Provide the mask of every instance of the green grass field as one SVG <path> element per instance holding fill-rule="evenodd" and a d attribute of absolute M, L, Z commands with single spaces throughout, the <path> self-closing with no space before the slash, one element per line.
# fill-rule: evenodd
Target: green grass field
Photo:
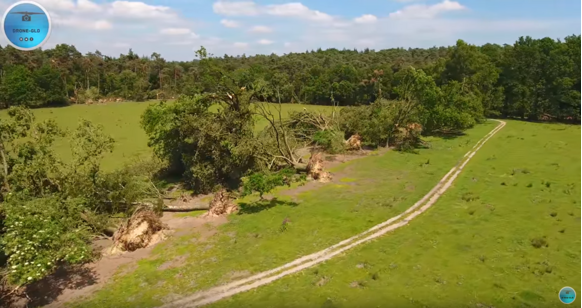
<path fill-rule="evenodd" d="M 220 227 L 219 232 L 207 242 L 192 242 L 193 234 L 167 241 L 157 246 L 149 258 L 139 261 L 136 269 L 132 273 L 118 276 L 90 299 L 72 304 L 76 307 L 155 307 L 172 298 L 177 294 L 184 295 L 235 279 L 238 274 L 249 274 L 273 268 L 299 257 L 319 250 L 336 243 L 400 213 L 427 193 L 450 168 L 482 137 L 497 124 L 491 122 L 469 130 L 465 136 L 451 139 L 428 138 L 432 145 L 431 149 L 421 150 L 418 155 L 389 152 L 383 155 L 370 156 L 341 165 L 332 170 L 339 180 L 315 190 L 302 192 L 293 197 L 284 195 L 284 189 L 275 192 L 276 202 L 243 207 L 242 213 L 230 216 L 228 223 Z M 181 266 L 163 270 L 158 269 L 162 264 L 173 259 L 183 259 Z M 285 303 L 272 299 L 278 289 L 267 294 L 273 307 Z M 286 230 L 282 231 L 280 227 L 284 218 L 289 218 L 291 222 Z M 295 294 L 289 296 L 300 297 L 301 289 Z M 252 204 L 252 199 L 239 201 Z M 354 295 L 361 291 L 351 290 Z M 353 271 L 347 269 L 346 274 Z"/>
<path fill-rule="evenodd" d="M 341 307 L 385 306 L 404 307 L 559 307 L 558 290 L 566 285 L 580 291 L 580 126 L 510 122 L 484 146 L 469 163 L 451 188 L 432 208 L 405 227 L 318 266 L 252 291 L 215 303 L 216 307 L 295 307 L 302 306 Z M 432 147 L 415 154 L 388 152 L 383 155 L 373 155 L 337 166 L 332 171 L 336 180 L 319 188 L 290 194 L 296 187 L 274 191 L 275 202 L 258 202 L 254 196 L 239 200 L 243 211 L 229 217 L 229 222 L 219 227 L 219 232 L 206 241 L 196 241 L 197 233 L 172 238 L 156 246 L 150 257 L 139 261 L 132 272 L 118 275 L 90 298 L 68 304 L 74 307 L 155 307 L 180 295 L 186 295 L 254 273 L 270 269 L 336 243 L 400 213 L 426 194 L 473 145 L 497 124 L 490 122 L 478 126 L 455 138 L 427 138 Z M 100 124 L 117 140 L 114 152 L 104 159 L 104 167 L 111 171 L 138 157 L 151 156 L 146 136 L 139 125 L 140 117 L 149 103 L 120 103 L 116 104 L 40 109 L 34 111 L 38 120 L 53 118 L 64 128 L 73 129 L 82 117 Z M 69 157 L 67 140 L 58 140 L 57 153 Z M 159 270 L 160 265 L 175 259 L 183 260 L 179 266 Z M 284 105 L 285 112 L 303 109 L 304 105 Z M 280 225 L 287 218 L 291 221 L 284 231 Z M 259 131 L 267 124 L 259 121 L 256 126 Z M 200 212 L 181 214 L 181 216 L 198 216 Z M 578 298 L 574 306 L 581 306 Z"/>
<path fill-rule="evenodd" d="M 75 105 L 66 107 L 34 109 L 33 112 L 37 120 L 54 119 L 60 127 L 71 131 L 75 129 L 81 119 L 87 119 L 94 123 L 103 125 L 104 131 L 115 139 L 115 147 L 113 153 L 106 155 L 103 160 L 102 165 L 105 170 L 113 170 L 139 158 L 147 158 L 151 156 L 152 152 L 147 145 L 147 136 L 140 125 L 141 117 L 147 106 L 156 102 L 125 102 L 119 103 L 92 105 Z M 303 109 L 329 111 L 329 107 L 316 106 L 312 105 L 283 104 L 282 109 L 284 114 L 294 110 L 298 111 Z M 57 141 L 55 145 L 57 154 L 65 159 L 70 159 L 71 155 L 68 139 L 64 138 Z M 256 126 L 257 131 L 262 130 L 268 123 L 262 119 L 257 119 Z M 6 110 L 0 111 L 0 117 L 6 117 Z"/>
<path fill-rule="evenodd" d="M 322 265 L 280 280 L 270 285 L 216 303 L 211 307 L 382 307 L 547 307 L 563 307 L 558 298 L 558 291 L 567 285 L 580 292 L 581 237 L 580 176 L 580 126 L 536 124 L 511 121 L 479 151 L 450 189 L 434 206 L 407 226 L 370 244 L 359 247 Z M 579 294 L 572 307 L 580 307 Z"/>

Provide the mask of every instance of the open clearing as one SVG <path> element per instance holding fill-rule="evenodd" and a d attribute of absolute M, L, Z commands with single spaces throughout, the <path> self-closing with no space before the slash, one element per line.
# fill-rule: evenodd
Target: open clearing
<path fill-rule="evenodd" d="M 453 306 L 468 307 L 532 307 L 561 305 L 557 299 L 557 290 L 567 285 L 580 290 L 580 174 L 580 126 L 509 121 L 507 125 L 478 152 L 445 195 L 430 209 L 408 225 L 378 240 L 354 249 L 325 263 L 248 292 L 214 303 L 215 307 L 262 306 L 286 307 L 309 306 L 338 307 L 377 306 L 388 302 L 395 306 L 413 307 L 438 306 L 450 299 Z M 88 272 L 76 286 L 80 291 L 55 288 L 51 307 L 158 307 L 188 295 L 271 269 L 339 242 L 401 213 L 426 194 L 473 145 L 496 126 L 497 122 L 488 122 L 467 131 L 464 135 L 444 138 L 430 137 L 431 149 L 420 149 L 417 155 L 389 151 L 375 152 L 360 158 L 340 156 L 325 162 L 334 176 L 329 184 L 313 183 L 274 190 L 264 202 L 253 196 L 239 200 L 241 211 L 218 223 L 206 223 L 197 217 L 201 212 L 170 214 L 163 217 L 180 226 L 173 236 L 161 244 L 111 262 L 114 266 L 98 279 Z M 53 118 L 63 127 L 73 129 L 81 117 L 100 124 L 117 140 L 115 150 L 104 159 L 104 168 L 112 170 L 134 159 L 151 155 L 146 136 L 139 124 L 140 116 L 149 103 L 120 103 L 116 104 L 40 109 L 33 111 L 39 120 Z M 285 105 L 284 112 L 306 108 L 323 109 L 319 106 Z M 65 139 L 57 143 L 59 155 L 70 153 Z M 257 131 L 266 124 L 258 121 Z M 280 227 L 285 220 L 290 221 L 285 228 Z"/>
<path fill-rule="evenodd" d="M 402 228 L 370 244 L 359 247 L 326 263 L 252 291 L 215 303 L 211 307 L 305 307 L 374 307 L 388 303 L 395 307 L 439 307 L 448 302 L 451 307 L 561 307 L 557 292 L 566 285 L 580 290 L 580 155 L 580 126 L 538 124 L 509 121 L 507 125 L 478 152 L 448 192 L 427 212 Z M 572 306 L 581 306 L 578 297 Z"/>
<path fill-rule="evenodd" d="M 389 152 L 382 155 L 372 155 L 332 167 L 334 178 L 332 183 L 309 189 L 294 187 L 290 189 L 281 189 L 272 194 L 273 200 L 260 202 L 252 198 L 240 200 L 242 208 L 240 214 L 229 216 L 229 222 L 219 227 L 218 233 L 203 241 L 191 241 L 197 234 L 184 234 L 173 238 L 155 247 L 149 258 L 139 261 L 133 273 L 119 275 L 106 286 L 86 300 L 75 302 L 74 307 L 155 307 L 192 293 L 276 267 L 302 256 L 309 254 L 348 238 L 400 213 L 427 193 L 463 156 L 480 139 L 495 127 L 496 122 L 489 122 L 468 131 L 466 135 L 450 138 L 428 138 L 432 145 L 431 149 L 420 150 L 418 155 Z M 180 266 L 160 270 L 162 264 L 180 258 Z M 292 222 L 282 231 L 281 224 L 287 218 Z"/>
<path fill-rule="evenodd" d="M 150 157 L 152 153 L 151 149 L 147 146 L 147 136 L 140 125 L 141 117 L 148 105 L 155 103 L 155 101 L 148 102 L 129 102 L 87 105 L 75 105 L 63 107 L 32 109 L 36 119 L 41 121 L 51 119 L 55 120 L 60 127 L 71 131 L 75 129 L 81 119 L 87 119 L 94 123 L 103 125 L 105 133 L 113 137 L 116 141 L 113 153 L 105 156 L 102 162 L 104 170 L 113 170 L 137 159 Z M 305 108 L 309 110 L 331 110 L 330 107 L 312 105 L 282 104 L 282 111 L 284 115 L 292 111 L 299 111 Z M 57 154 L 61 157 L 69 158 L 71 154 L 68 139 L 64 138 L 55 143 Z M 258 119 L 255 126 L 257 131 L 261 130 L 268 124 L 264 119 Z M 6 116 L 6 110 L 0 110 L 0 117 Z"/>

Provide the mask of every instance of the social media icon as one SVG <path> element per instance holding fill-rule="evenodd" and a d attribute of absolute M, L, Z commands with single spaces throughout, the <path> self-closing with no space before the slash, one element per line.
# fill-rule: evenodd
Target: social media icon
<path fill-rule="evenodd" d="M 573 288 L 569 287 L 565 287 L 561 289 L 559 293 L 559 298 L 562 303 L 566 304 L 570 304 L 574 302 L 576 298 L 576 293 Z"/>

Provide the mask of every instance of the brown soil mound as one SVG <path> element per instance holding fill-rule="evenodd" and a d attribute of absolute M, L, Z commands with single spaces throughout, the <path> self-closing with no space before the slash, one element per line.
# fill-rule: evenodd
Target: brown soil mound
<path fill-rule="evenodd" d="M 214 194 L 212 201 L 210 202 L 209 211 L 202 217 L 215 217 L 230 214 L 238 210 L 238 206 L 233 202 L 232 198 L 225 189 L 221 189 L 221 190 Z"/>
<path fill-rule="evenodd" d="M 307 173 L 309 177 L 320 182 L 329 182 L 332 178 L 330 173 L 324 171 L 323 164 L 323 155 L 320 151 L 316 153 L 313 153 L 311 157 L 307 166 Z"/>
<path fill-rule="evenodd" d="M 147 247 L 161 240 L 164 236 L 162 231 L 166 228 L 161 221 L 160 217 L 152 210 L 148 208 L 139 209 L 123 224 L 119 228 L 115 233 L 113 237 L 114 242 L 111 253 L 119 251 L 134 251 L 138 249 Z"/>

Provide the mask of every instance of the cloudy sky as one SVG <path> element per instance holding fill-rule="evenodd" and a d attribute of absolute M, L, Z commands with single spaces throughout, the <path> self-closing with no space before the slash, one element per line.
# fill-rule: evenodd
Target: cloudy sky
<path fill-rule="evenodd" d="M 151 55 L 155 50 L 168 60 L 191 60 L 195 52 L 202 44 L 211 53 L 217 55 L 263 54 L 296 52 L 320 48 L 363 48 L 380 49 L 394 47 L 428 47 L 454 44 L 459 38 L 475 44 L 490 43 L 513 43 L 517 37 L 524 35 L 559 38 L 572 34 L 580 34 L 581 1 L 577 0 L 311 0 L 287 0 L 228 1 L 224 0 L 153 0 L 133 1 L 71 0 L 35 0 L 48 10 L 53 22 L 52 35 L 44 47 L 51 47 L 60 43 L 74 44 L 82 53 L 98 50 L 105 54 L 115 56 L 127 52 L 129 48 L 141 55 Z M 3 12 L 16 1 L 0 0 L 0 8 Z M 6 45 L 6 38 L 0 34 L 0 45 Z"/>

